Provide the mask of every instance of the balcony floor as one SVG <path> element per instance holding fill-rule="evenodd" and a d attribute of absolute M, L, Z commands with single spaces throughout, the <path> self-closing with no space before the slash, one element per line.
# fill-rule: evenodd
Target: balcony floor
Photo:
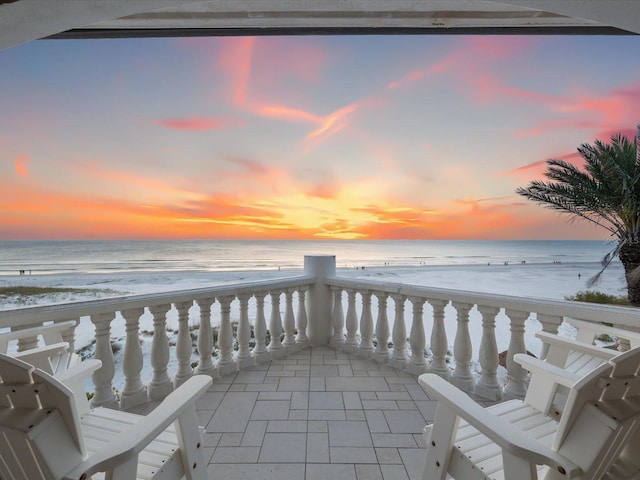
<path fill-rule="evenodd" d="M 420 478 L 421 466 L 425 452 L 421 431 L 425 424 L 433 419 L 436 403 L 428 398 L 413 375 L 327 347 L 314 347 L 277 360 L 217 379 L 197 405 L 201 425 L 205 425 L 204 444 L 210 478 L 314 480 L 330 478 L 334 480 L 400 480 Z"/>

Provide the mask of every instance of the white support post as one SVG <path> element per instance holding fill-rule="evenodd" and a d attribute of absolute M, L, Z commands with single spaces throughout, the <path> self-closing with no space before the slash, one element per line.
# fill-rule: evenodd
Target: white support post
<path fill-rule="evenodd" d="M 472 346 L 469 329 L 469 312 L 473 305 L 460 302 L 452 302 L 453 307 L 457 310 L 457 326 L 456 335 L 454 341 L 454 348 L 455 368 L 449 381 L 465 392 L 469 392 L 473 391 L 474 385 L 474 379 L 470 367 L 472 356 Z"/>
<path fill-rule="evenodd" d="M 114 313 L 105 313 L 91 316 L 91 320 L 95 327 L 95 336 L 96 340 L 95 351 L 95 358 L 102 362 L 102 366 L 92 374 L 92 378 L 95 388 L 95 393 L 90 402 L 91 407 L 105 406 L 111 408 L 118 408 L 118 403 L 112 387 L 112 382 L 115 372 L 115 365 L 113 353 L 110 341 L 111 322 L 114 318 Z"/>
<path fill-rule="evenodd" d="M 526 353 L 526 346 L 524 340 L 525 322 L 529 316 L 529 312 L 525 312 L 508 309 L 505 312 L 510 321 L 510 328 L 511 334 L 506 361 L 506 365 L 508 372 L 508 381 L 504 388 L 504 396 L 507 398 L 524 398 L 527 390 L 526 381 L 527 372 L 517 363 L 513 359 L 514 355 L 520 353 Z"/>
<path fill-rule="evenodd" d="M 283 325 L 284 327 L 284 337 L 283 344 L 287 352 L 290 353 L 296 350 L 295 329 L 295 319 L 293 309 L 293 294 L 296 289 L 290 288 L 285 290 L 285 312 Z"/>
<path fill-rule="evenodd" d="M 75 352 L 75 330 L 76 326 L 65 329 L 61 333 L 62 339 L 69 344 L 69 352 Z M 75 319 L 78 323 L 79 326 L 79 319 Z M 54 322 L 57 323 L 59 322 Z"/>
<path fill-rule="evenodd" d="M 152 379 L 148 387 L 149 400 L 162 400 L 173 390 L 173 386 L 167 370 L 170 355 L 168 339 L 166 331 L 166 313 L 171 309 L 171 304 L 149 307 L 149 310 L 153 317 L 154 333 L 152 343 L 150 360 L 153 370 Z"/>
<path fill-rule="evenodd" d="M 197 345 L 199 356 L 199 362 L 195 370 L 195 374 L 201 374 L 208 375 L 215 379 L 217 375 L 212 359 L 213 343 L 213 338 L 211 324 L 211 307 L 215 300 L 211 298 L 209 299 L 196 300 L 200 310 L 200 320 Z"/>
<path fill-rule="evenodd" d="M 537 314 L 537 320 L 541 323 L 542 327 L 542 331 L 548 333 L 553 334 L 557 334 L 559 325 L 562 323 L 564 317 L 556 315 Z M 543 342 L 542 349 L 540 355 L 540 359 L 544 360 L 547 356 L 549 349 L 549 344 Z"/>
<path fill-rule="evenodd" d="M 357 333 L 358 325 L 356 305 L 356 291 L 352 289 L 346 289 L 347 293 L 348 303 L 346 319 L 346 327 L 347 333 L 344 347 L 343 348 L 346 352 L 355 353 L 357 346 Z"/>
<path fill-rule="evenodd" d="M 313 275 L 316 279 L 315 283 L 310 286 L 307 297 L 308 329 L 309 342 L 313 346 L 319 346 L 328 345 L 331 334 L 331 325 L 332 301 L 330 288 L 325 283 L 325 279 L 329 277 L 335 277 L 336 273 L 336 259 L 334 255 L 317 255 L 311 256 L 309 255 L 304 257 L 304 273 L 308 275 Z"/>
<path fill-rule="evenodd" d="M 407 370 L 411 373 L 417 375 L 424 373 L 429 369 L 424 356 L 426 343 L 423 319 L 423 307 L 425 302 L 425 298 L 413 297 L 408 297 L 412 304 L 413 318 L 410 334 L 411 356 L 410 361 L 407 366 Z"/>
<path fill-rule="evenodd" d="M 375 292 L 378 302 L 378 313 L 375 328 L 377 344 L 375 350 L 372 354 L 372 358 L 379 363 L 387 363 L 389 356 L 388 344 L 389 336 L 389 328 L 387 312 L 387 302 L 388 294 L 384 292 Z"/>
<path fill-rule="evenodd" d="M 332 318 L 333 334 L 330 340 L 330 345 L 337 350 L 341 350 L 345 342 L 344 331 L 344 322 L 345 322 L 342 305 L 342 293 L 343 291 L 341 287 L 331 287 L 333 294 L 333 309 Z"/>
<path fill-rule="evenodd" d="M 428 300 L 433 309 L 433 326 L 430 339 L 430 347 L 432 354 L 432 358 L 430 366 L 430 370 L 444 378 L 448 378 L 451 372 L 446 362 L 446 358 L 448 346 L 447 336 L 444 321 L 445 316 L 444 311 L 449 302 L 441 300 Z"/>
<path fill-rule="evenodd" d="M 143 355 L 140 343 L 139 330 L 139 318 L 144 312 L 143 307 L 121 311 L 122 316 L 125 320 L 126 328 L 126 336 L 122 367 L 125 378 L 125 382 L 120 401 L 120 407 L 124 410 L 134 406 L 146 403 L 148 398 L 146 388 L 141 379 L 141 373 L 143 366 Z"/>
<path fill-rule="evenodd" d="M 362 305 L 362 312 L 360 322 L 360 343 L 356 352 L 356 355 L 366 358 L 370 357 L 373 350 L 373 323 L 371 307 L 371 300 L 372 292 L 367 290 L 361 291 Z"/>
<path fill-rule="evenodd" d="M 266 293 L 259 292 L 255 293 L 256 303 L 256 315 L 254 327 L 255 343 L 253 354 L 257 363 L 264 363 L 269 361 L 271 357 L 266 345 L 266 322 L 264 312 L 264 301 Z"/>
<path fill-rule="evenodd" d="M 480 396 L 492 400 L 499 400 L 501 397 L 501 389 L 497 378 L 498 358 L 498 352 L 495 333 L 495 319 L 500 310 L 496 307 L 478 305 L 478 310 L 482 316 L 482 337 L 479 352 L 479 360 L 482 370 L 480 378 L 475 387 L 475 393 Z"/>
<path fill-rule="evenodd" d="M 393 348 L 392 354 L 388 361 L 390 366 L 400 369 L 404 369 L 406 367 L 407 361 L 405 350 L 406 346 L 407 335 L 404 315 L 406 296 L 399 294 L 393 294 L 391 296 L 394 302 L 394 309 L 395 313 L 393 330 L 392 334 Z"/>
<path fill-rule="evenodd" d="M 249 346 L 251 329 L 249 320 L 248 309 L 248 303 L 251 297 L 250 294 L 237 295 L 240 305 L 240 314 L 237 333 L 238 347 L 238 351 L 236 357 L 236 361 L 238 369 L 242 369 L 251 366 L 255 364 L 255 360 L 251 353 L 250 344 Z"/>
<path fill-rule="evenodd" d="M 296 341 L 300 346 L 301 348 L 305 348 L 309 343 L 309 339 L 307 335 L 307 328 L 308 324 L 306 308 L 306 302 L 305 298 L 306 294 L 306 287 L 302 287 L 297 290 L 298 306 L 298 313 L 296 317 L 297 332 Z"/>
<path fill-rule="evenodd" d="M 193 301 L 175 303 L 175 307 L 178 313 L 178 333 L 176 343 L 176 355 L 178 363 L 178 367 L 173 380 L 174 389 L 178 387 L 188 380 L 193 374 L 193 369 L 191 365 L 192 344 L 191 337 L 189 330 L 189 310 L 193 304 Z"/>
<path fill-rule="evenodd" d="M 269 350 L 272 359 L 276 359 L 285 356 L 287 351 L 283 348 L 281 340 L 282 330 L 282 324 L 280 310 L 280 299 L 281 291 L 270 291 L 271 305 L 271 312 L 269 324 L 270 339 Z"/>
<path fill-rule="evenodd" d="M 230 316 L 231 302 L 235 299 L 235 295 L 231 295 L 217 298 L 221 308 L 221 317 L 218 337 L 219 357 L 217 364 L 217 368 L 220 375 L 226 375 L 237 371 L 237 366 L 234 361 L 232 353 L 233 345 L 233 334 Z"/>

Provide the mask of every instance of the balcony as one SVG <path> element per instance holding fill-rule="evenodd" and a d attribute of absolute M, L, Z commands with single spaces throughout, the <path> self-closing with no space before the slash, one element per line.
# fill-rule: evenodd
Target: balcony
<path fill-rule="evenodd" d="M 626 330 L 640 324 L 640 312 L 635 309 L 550 300 L 541 300 L 341 278 L 335 275 L 335 256 L 305 257 L 305 274 L 292 278 L 148 295 L 141 295 L 21 309 L 0 312 L 0 325 L 6 329 L 17 329 L 74 319 L 81 325 L 67 330 L 63 338 L 73 346 L 79 328 L 95 328 L 95 355 L 104 365 L 92 376 L 93 403 L 145 413 L 194 373 L 213 376 L 214 385 L 198 405 L 202 425 L 206 427 L 205 444 L 211 478 L 272 478 L 311 479 L 418 478 L 424 453 L 420 431 L 433 417 L 434 405 L 417 384 L 417 374 L 437 372 L 481 402 L 492 403 L 508 397 L 523 397 L 527 389 L 526 372 L 511 360 L 514 354 L 526 351 L 534 328 L 555 333 L 566 318 L 596 323 L 604 321 Z M 499 344 L 505 338 L 509 341 L 505 367 L 499 366 Z M 116 330 L 124 332 L 123 348 L 114 354 L 112 339 Z M 17 349 L 31 348 L 36 338 L 21 341 Z"/>

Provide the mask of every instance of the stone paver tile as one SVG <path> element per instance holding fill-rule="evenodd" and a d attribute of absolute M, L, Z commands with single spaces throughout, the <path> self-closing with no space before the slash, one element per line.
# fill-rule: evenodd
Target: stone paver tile
<path fill-rule="evenodd" d="M 215 448 L 211 447 L 203 447 L 202 450 L 203 457 L 204 457 L 207 464 L 209 463 L 215 450 Z"/>
<path fill-rule="evenodd" d="M 404 465 L 380 465 L 383 477 L 384 480 L 409 480 Z"/>
<path fill-rule="evenodd" d="M 399 410 L 395 411 L 391 410 L 384 410 L 383 412 L 391 433 L 421 433 L 425 425 L 425 420 L 419 411 L 405 410 Z"/>
<path fill-rule="evenodd" d="M 221 439 L 222 435 L 221 433 L 212 433 L 205 430 L 204 434 L 203 435 L 203 446 L 206 447 L 216 447 Z"/>
<path fill-rule="evenodd" d="M 312 376 L 310 379 L 309 390 L 312 391 L 325 391 L 327 390 L 325 384 L 325 377 L 319 377 Z"/>
<path fill-rule="evenodd" d="M 284 479 L 291 480 L 305 480 L 305 463 L 299 463 L 297 464 L 210 464 L 208 467 L 208 477 L 211 479 L 249 479 L 272 480 L 280 480 Z"/>
<path fill-rule="evenodd" d="M 345 409 L 359 410 L 363 408 L 362 405 L 359 393 L 357 392 L 341 392 L 344 400 Z"/>
<path fill-rule="evenodd" d="M 389 384 L 389 390 L 392 392 L 406 392 L 406 385 L 400 384 Z"/>
<path fill-rule="evenodd" d="M 345 392 L 354 391 L 361 391 L 374 392 L 389 391 L 389 389 L 385 379 L 381 377 L 326 377 L 326 391 L 333 391 Z"/>
<path fill-rule="evenodd" d="M 207 431 L 214 432 L 244 432 L 256 402 L 258 394 L 257 392 L 227 392 L 212 418 L 206 426 Z"/>
<path fill-rule="evenodd" d="M 308 410 L 308 420 L 346 420 L 345 410 Z"/>
<path fill-rule="evenodd" d="M 257 463 L 258 457 L 260 451 L 260 447 L 217 447 L 211 459 L 211 463 Z"/>
<path fill-rule="evenodd" d="M 266 431 L 270 433 L 292 433 L 307 432 L 307 420 L 273 420 L 268 422 L 267 430 Z"/>
<path fill-rule="evenodd" d="M 396 402 L 398 406 L 399 409 L 404 410 L 416 410 L 418 409 L 415 402 L 411 400 L 405 401 L 401 400 L 397 400 Z"/>
<path fill-rule="evenodd" d="M 307 433 L 307 452 L 306 461 L 310 463 L 330 463 L 328 437 L 328 433 Z"/>
<path fill-rule="evenodd" d="M 211 392 L 207 391 L 196 403 L 196 410 L 215 410 L 219 405 L 224 397 L 225 393 L 223 392 Z"/>
<path fill-rule="evenodd" d="M 213 383 L 210 388 L 209 386 L 208 392 L 224 392 L 228 391 L 229 388 L 229 384 Z"/>
<path fill-rule="evenodd" d="M 305 422 L 308 418 L 308 410 L 290 410 L 289 413 L 289 420 L 305 420 Z"/>
<path fill-rule="evenodd" d="M 232 384 L 231 386 L 230 384 L 228 391 L 231 392 L 236 392 L 245 391 L 246 385 L 247 384 Z"/>
<path fill-rule="evenodd" d="M 410 479 L 418 479 L 422 478 L 422 472 L 426 458 L 426 453 L 424 449 L 414 448 L 416 449 L 406 448 L 401 448 L 399 451 L 404 465 Z"/>
<path fill-rule="evenodd" d="M 306 443 L 307 433 L 266 433 L 258 461 L 261 463 L 289 463 L 304 462 L 306 454 Z"/>
<path fill-rule="evenodd" d="M 266 371 L 259 371 L 243 370 L 238 373 L 236 379 L 233 383 L 240 383 L 244 384 L 255 383 L 262 383 L 264 380 L 266 375 Z"/>
<path fill-rule="evenodd" d="M 379 410 L 366 410 L 365 413 L 368 426 L 371 433 L 389 433 L 390 431 L 389 427 L 384 416 L 383 412 Z"/>
<path fill-rule="evenodd" d="M 358 463 L 363 463 L 376 464 L 378 463 L 375 451 L 372 447 L 336 447 L 330 446 L 330 453 L 331 463 L 349 463 L 353 462 Z"/>
<path fill-rule="evenodd" d="M 424 418 L 426 422 L 430 423 L 434 421 L 435 416 L 435 412 L 438 401 L 426 400 L 424 401 L 415 401 L 416 406 Z"/>
<path fill-rule="evenodd" d="M 387 377 L 385 378 L 392 377 L 398 380 L 398 378 L 395 371 L 381 371 L 369 370 L 367 374 L 371 377 Z"/>
<path fill-rule="evenodd" d="M 289 416 L 289 401 L 261 401 L 257 400 L 250 418 L 253 420 L 287 420 Z"/>
<path fill-rule="evenodd" d="M 345 409 L 342 393 L 338 392 L 317 392 L 313 391 L 309 393 L 309 409 L 323 409 L 327 410 L 334 409 Z"/>
<path fill-rule="evenodd" d="M 397 448 L 375 448 L 375 449 L 379 464 L 402 464 L 402 460 Z"/>
<path fill-rule="evenodd" d="M 339 376 L 342 377 L 351 377 L 353 376 L 353 372 L 350 363 L 348 363 L 344 365 L 339 365 L 338 368 Z"/>
<path fill-rule="evenodd" d="M 393 400 L 363 400 L 362 402 L 364 410 L 397 410 L 398 408 L 397 403 Z"/>
<path fill-rule="evenodd" d="M 330 447 L 373 447 L 370 433 L 366 422 L 350 421 L 328 421 L 329 437 Z"/>
<path fill-rule="evenodd" d="M 354 370 L 353 372 L 353 376 L 356 377 L 367 377 L 369 376 L 367 371 L 363 370 Z"/>
<path fill-rule="evenodd" d="M 213 385 L 212 386 L 216 384 L 231 384 L 235 381 L 236 374 L 231 374 L 233 375 L 226 375 L 216 378 Z"/>
<path fill-rule="evenodd" d="M 376 392 L 370 392 L 362 391 L 364 392 L 359 392 L 360 399 L 363 400 L 377 400 L 377 397 Z M 350 392 L 345 392 L 348 393 Z"/>
<path fill-rule="evenodd" d="M 426 394 L 420 385 L 415 382 L 413 384 L 409 384 L 405 385 L 407 391 L 413 400 L 431 400 Z"/>
<path fill-rule="evenodd" d="M 421 434 L 413 434 L 413 436 L 417 446 L 420 448 L 426 448 L 426 441 L 423 433 L 419 433 Z"/>
<path fill-rule="evenodd" d="M 310 368 L 310 375 L 319 377 L 332 376 L 338 376 L 338 367 L 334 365 L 312 365 Z"/>
<path fill-rule="evenodd" d="M 233 433 L 223 433 L 219 442 L 218 443 L 218 447 L 233 447 L 240 446 L 243 435 L 243 433 L 239 432 Z"/>
<path fill-rule="evenodd" d="M 355 466 L 356 470 L 356 474 L 357 480 L 383 480 L 382 474 L 379 465 L 357 464 Z"/>
<path fill-rule="evenodd" d="M 214 413 L 215 413 L 214 410 L 197 410 L 198 424 L 199 425 L 207 425 L 211 419 Z"/>
<path fill-rule="evenodd" d="M 375 447 L 403 447 L 408 448 L 417 447 L 414 436 L 413 434 L 386 433 L 372 433 L 372 440 Z"/>
<path fill-rule="evenodd" d="M 366 421 L 366 417 L 365 412 L 364 410 L 345 410 L 347 420 L 356 421 Z"/>
<path fill-rule="evenodd" d="M 292 392 L 290 409 L 294 410 L 301 409 L 307 410 L 309 402 L 309 392 L 303 391 L 305 392 L 296 391 L 298 392 Z"/>
<path fill-rule="evenodd" d="M 249 421 L 248 425 L 241 442 L 241 446 L 261 446 L 263 441 L 268 422 L 264 420 L 259 420 L 257 421 Z"/>
<path fill-rule="evenodd" d="M 351 365 L 354 370 L 379 370 L 379 366 L 375 362 L 363 359 L 359 359 L 352 357 L 351 360 Z"/>
<path fill-rule="evenodd" d="M 256 392 L 276 391 L 277 387 L 277 383 L 264 383 L 262 384 L 247 384 L 245 390 L 246 391 L 258 391 Z"/>
<path fill-rule="evenodd" d="M 305 377 L 281 377 L 278 386 L 278 391 L 287 391 L 291 392 L 302 391 L 309 391 L 309 378 Z"/>
<path fill-rule="evenodd" d="M 267 374 L 266 378 L 271 377 L 295 377 L 295 371 L 291 370 L 283 371 L 285 370 L 274 370 L 270 369 Z"/>
<path fill-rule="evenodd" d="M 386 380 L 387 380 L 389 384 L 397 384 L 412 385 L 416 385 L 417 380 L 413 377 L 387 377 Z"/>
<path fill-rule="evenodd" d="M 412 400 L 409 394 L 405 391 L 401 392 L 377 392 L 377 396 L 378 400 Z"/>
<path fill-rule="evenodd" d="M 335 365 L 339 366 L 346 365 L 350 365 L 350 360 L 347 358 L 343 358 L 329 359 L 325 358 L 324 363 L 326 365 Z"/>
<path fill-rule="evenodd" d="M 342 465 L 338 464 L 308 463 L 306 466 L 306 480 L 357 480 L 355 469 L 353 464 L 344 464 Z"/>
<path fill-rule="evenodd" d="M 259 402 L 261 400 L 290 400 L 293 392 L 280 392 L 274 391 L 276 392 L 260 392 L 258 398 Z"/>
<path fill-rule="evenodd" d="M 311 366 L 307 365 L 300 365 L 296 364 L 294 365 L 285 365 L 283 368 L 283 370 L 304 371 L 309 371 Z"/>
<path fill-rule="evenodd" d="M 302 371 L 298 370 L 297 372 L 296 370 L 296 377 L 309 377 L 309 371 Z"/>
<path fill-rule="evenodd" d="M 326 420 L 311 420 L 313 421 L 308 421 L 308 432 L 321 433 L 327 433 L 328 431 L 328 424 Z"/>
<path fill-rule="evenodd" d="M 263 384 L 265 385 L 270 384 L 274 384 L 277 386 L 280 380 L 280 377 L 272 376 L 267 376 L 264 381 Z M 246 389 L 246 391 L 249 391 L 249 389 Z"/>

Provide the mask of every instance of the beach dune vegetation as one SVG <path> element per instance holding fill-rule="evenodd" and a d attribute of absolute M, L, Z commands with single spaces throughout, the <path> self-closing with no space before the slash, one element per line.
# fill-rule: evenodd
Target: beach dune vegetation
<path fill-rule="evenodd" d="M 569 214 L 572 220 L 577 219 L 585 220 L 608 231 L 616 242 L 616 247 L 602 260 L 603 266 L 601 271 L 588 281 L 588 286 L 594 286 L 602 272 L 618 255 L 625 271 L 629 303 L 634 306 L 640 306 L 640 148 L 637 138 L 632 140 L 618 133 L 611 136 L 611 142 L 607 143 L 597 140 L 592 144 L 582 144 L 577 150 L 584 162 L 582 168 L 563 160 L 552 159 L 547 161 L 547 169 L 544 174 L 549 181 L 534 180 L 526 187 L 520 187 L 515 192 L 545 207 Z"/>

